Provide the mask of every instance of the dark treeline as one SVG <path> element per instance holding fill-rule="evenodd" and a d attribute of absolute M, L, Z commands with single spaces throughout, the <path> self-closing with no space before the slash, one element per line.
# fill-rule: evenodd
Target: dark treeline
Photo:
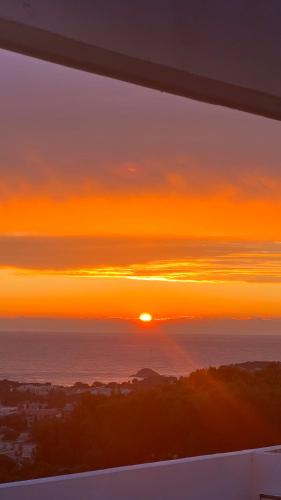
<path fill-rule="evenodd" d="M 196 371 L 188 377 L 171 382 L 163 380 L 157 388 L 138 390 L 126 396 L 118 395 L 107 397 L 83 395 L 73 414 L 62 420 L 47 420 L 37 423 L 33 429 L 34 438 L 37 444 L 37 453 L 34 463 L 17 472 L 19 478 L 96 469 L 196 455 L 267 446 L 281 443 L 281 369 L 279 364 L 272 363 L 260 371 L 252 372 L 233 366 L 222 367 Z"/>

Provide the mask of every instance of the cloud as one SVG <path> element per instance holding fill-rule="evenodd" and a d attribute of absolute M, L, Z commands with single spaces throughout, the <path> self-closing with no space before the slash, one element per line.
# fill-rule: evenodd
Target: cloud
<path fill-rule="evenodd" d="M 0 51 L 1 85 L 1 105 L 0 196 L 10 197 L 25 193 L 34 195 L 63 196 L 105 192 L 138 194 L 145 192 L 182 192 L 198 196 L 208 193 L 230 192 L 236 196 L 265 197 L 280 196 L 281 188 L 280 151 L 280 123 L 221 108 L 200 103 L 77 71 L 25 57 Z"/>
<path fill-rule="evenodd" d="M 188 195 L 194 198 L 216 195 L 225 195 L 235 198 L 279 199 L 281 191 L 281 178 L 280 169 L 270 169 L 266 162 L 262 163 L 257 159 L 253 159 L 248 163 L 241 158 L 234 164 L 229 161 L 220 162 L 206 150 L 206 157 L 201 158 L 197 155 L 185 154 L 181 156 L 166 150 L 164 146 L 155 156 L 147 156 L 138 161 L 132 160 L 133 155 L 124 155 L 124 159 L 105 159 L 102 154 L 97 154 L 95 150 L 88 154 L 77 154 L 66 146 L 65 154 L 52 154 L 34 150 L 11 152 L 6 154 L 6 158 L 0 157 L 0 194 L 2 199 L 17 196 L 39 196 L 69 198 L 74 196 L 117 195 L 142 195 L 147 193 Z"/>
<path fill-rule="evenodd" d="M 12 269 L 19 273 L 35 273 L 91 278 L 121 278 L 142 280 L 211 283 L 239 282 L 250 283 L 281 283 L 281 242 L 256 241 L 258 242 L 188 239 L 117 238 L 81 237 L 47 237 L 43 238 L 22 236 L 0 237 L 0 267 Z"/>

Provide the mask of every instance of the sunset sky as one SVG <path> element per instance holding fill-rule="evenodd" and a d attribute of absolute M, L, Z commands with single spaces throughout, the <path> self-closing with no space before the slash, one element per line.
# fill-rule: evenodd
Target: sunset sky
<path fill-rule="evenodd" d="M 200 317 L 281 317 L 281 124 L 275 121 L 177 97 L 1 51 L 0 56 L 1 79 L 0 166 L 0 317 L 30 316 L 90 318 L 135 318 L 143 311 L 150 311 L 155 318 Z"/>

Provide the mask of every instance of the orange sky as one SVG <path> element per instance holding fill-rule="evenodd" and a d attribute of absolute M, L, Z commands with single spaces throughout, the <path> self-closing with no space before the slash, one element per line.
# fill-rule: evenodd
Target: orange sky
<path fill-rule="evenodd" d="M 147 310 L 157 317 L 200 316 L 217 317 L 280 316 L 281 286 L 281 228 L 280 123 L 159 93 L 15 55 L 1 52 L 0 59 L 4 81 L 1 96 L 3 115 L 0 133 L 2 140 L 0 159 L 0 316 L 103 317 L 137 317 L 142 310 Z"/>
<path fill-rule="evenodd" d="M 137 196 L 95 193 L 91 196 L 71 196 L 61 200 L 36 196 L 9 198 L 0 202 L 0 210 L 5 216 L 0 219 L 0 232 L 4 235 L 22 234 L 31 235 L 54 235 L 58 236 L 73 235 L 106 235 L 170 237 L 204 237 L 256 239 L 281 239 L 281 201 L 277 199 L 246 199 L 222 193 L 218 193 L 202 197 L 171 193 L 159 193 L 154 194 L 148 193 L 142 193 Z"/>
<path fill-rule="evenodd" d="M 29 275 L 17 275 L 10 271 L 2 271 L 1 275 L 0 314 L 4 316 L 40 316 L 76 317 L 83 318 L 95 317 L 100 318 L 116 317 L 133 318 L 138 317 L 140 312 L 148 310 L 156 317 L 175 317 L 185 315 L 199 317 L 234 317 L 245 318 L 255 314 L 261 317 L 280 317 L 280 285 L 269 283 L 264 284 L 254 283 L 187 283 L 117 279 L 93 278 L 88 279 L 54 275 L 42 276 L 40 272 Z"/>

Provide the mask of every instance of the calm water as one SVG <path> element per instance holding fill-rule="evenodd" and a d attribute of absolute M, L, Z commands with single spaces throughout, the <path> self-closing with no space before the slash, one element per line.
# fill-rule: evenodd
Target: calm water
<path fill-rule="evenodd" d="M 0 379 L 5 378 L 23 381 L 47 381 L 63 384 L 70 384 L 76 381 L 91 382 L 95 380 L 106 381 L 116 380 L 117 381 L 126 380 L 140 368 L 147 367 L 154 369 L 162 374 L 184 375 L 199 367 L 218 365 L 251 360 L 281 360 L 281 336 L 275 335 L 252 335 L 177 334 L 160 334 L 126 333 L 118 334 L 92 333 L 13 333 L 0 333 Z"/>

